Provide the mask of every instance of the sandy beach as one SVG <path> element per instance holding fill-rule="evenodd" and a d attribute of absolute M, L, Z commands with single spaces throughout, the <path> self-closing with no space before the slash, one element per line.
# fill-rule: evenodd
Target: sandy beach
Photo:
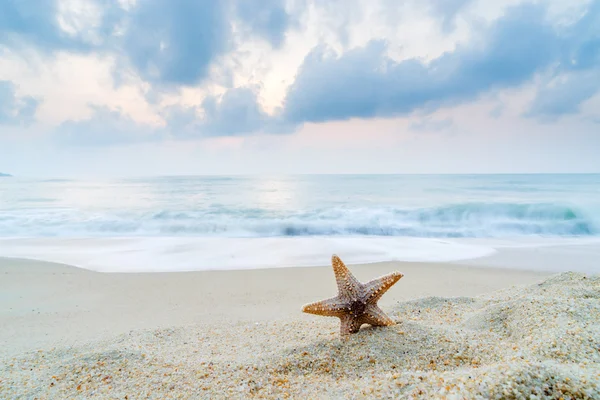
<path fill-rule="evenodd" d="M 315 398 L 552 398 L 594 398 L 600 395 L 600 327 L 600 279 L 580 273 L 549 274 L 544 272 L 441 263 L 384 263 L 348 266 L 361 282 L 395 270 L 406 274 L 380 301 L 381 306 L 398 324 L 388 328 L 371 328 L 366 325 L 345 344 L 338 339 L 339 320 L 302 314 L 301 305 L 337 294 L 331 266 L 258 270 L 123 274 L 98 273 L 64 265 L 18 259 L 0 259 L 0 283 L 0 398 Z"/>

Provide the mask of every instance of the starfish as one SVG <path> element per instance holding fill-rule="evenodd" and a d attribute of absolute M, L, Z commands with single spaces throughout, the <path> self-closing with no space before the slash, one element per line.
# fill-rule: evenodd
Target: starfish
<path fill-rule="evenodd" d="M 388 289 L 403 277 L 402 273 L 396 272 L 380 277 L 363 284 L 356 279 L 337 255 L 332 255 L 332 264 L 338 287 L 338 296 L 318 302 L 305 305 L 302 309 L 303 312 L 317 315 L 338 317 L 341 321 L 341 328 L 340 333 L 342 339 L 347 339 L 351 333 L 356 333 L 364 323 L 373 326 L 389 326 L 396 323 L 378 307 L 377 302 Z"/>

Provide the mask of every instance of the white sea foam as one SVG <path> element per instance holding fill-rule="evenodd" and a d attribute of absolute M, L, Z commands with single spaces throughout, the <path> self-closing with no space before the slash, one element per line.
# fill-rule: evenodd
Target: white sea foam
<path fill-rule="evenodd" d="M 50 238 L 34 239 L 0 239 L 0 256 L 29 258 L 68 264 L 100 272 L 152 272 L 270 268 L 300 266 L 315 266 L 327 264 L 332 254 L 337 253 L 350 263 L 367 263 L 383 261 L 454 261 L 485 256 L 494 252 L 493 248 L 487 246 L 464 244 L 445 240 L 412 238 L 297 237 L 293 238 L 161 238 L 59 239 Z"/>
<path fill-rule="evenodd" d="M 448 240 L 420 238 L 368 237 L 224 238 L 192 238 L 168 237 L 164 238 L 24 238 L 0 239 L 0 257 L 26 258 L 67 264 L 99 272 L 166 272 L 320 266 L 328 264 L 331 254 L 338 254 L 351 264 L 390 261 L 427 262 L 461 262 L 474 265 L 560 272 L 567 270 L 600 274 L 600 266 L 596 263 L 600 256 L 600 238 L 558 238 L 472 239 L 454 239 Z"/>
<path fill-rule="evenodd" d="M 358 207 L 345 205 L 295 210 L 282 210 L 245 208 L 238 206 L 215 206 L 198 209 L 150 210 L 139 210 L 132 208 L 109 210 L 85 210 L 62 208 L 36 208 L 0 210 L 0 236 L 75 237 L 111 237 L 122 236 L 145 237 L 175 236 L 228 237 L 285 237 L 308 236 L 394 236 L 444 238 L 471 237 L 490 237 L 494 238 L 538 235 L 562 237 L 583 236 L 598 236 L 600 232 L 600 210 L 590 207 L 543 203 L 490 203 L 475 203 L 446 204 L 434 207 L 406 207 L 375 205 Z"/>

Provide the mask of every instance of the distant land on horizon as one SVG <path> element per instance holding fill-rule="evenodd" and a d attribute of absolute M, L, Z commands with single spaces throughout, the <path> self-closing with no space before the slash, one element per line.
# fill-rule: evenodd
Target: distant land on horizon
<path fill-rule="evenodd" d="M 0 177 L 12 177 L 12 175 L 5 173 L 0 172 Z"/>

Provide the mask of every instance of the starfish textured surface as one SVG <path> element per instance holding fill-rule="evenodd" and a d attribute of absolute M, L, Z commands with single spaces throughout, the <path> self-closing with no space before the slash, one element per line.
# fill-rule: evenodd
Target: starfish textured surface
<path fill-rule="evenodd" d="M 375 326 L 390 326 L 396 323 L 378 307 L 377 302 L 387 290 L 403 277 L 402 273 L 396 272 L 380 277 L 363 284 L 356 279 L 337 255 L 332 255 L 332 264 L 338 287 L 338 296 L 318 302 L 305 305 L 301 311 L 317 315 L 338 317 L 341 321 L 341 328 L 340 332 L 342 339 L 346 339 L 350 334 L 358 332 L 363 323 Z"/>

